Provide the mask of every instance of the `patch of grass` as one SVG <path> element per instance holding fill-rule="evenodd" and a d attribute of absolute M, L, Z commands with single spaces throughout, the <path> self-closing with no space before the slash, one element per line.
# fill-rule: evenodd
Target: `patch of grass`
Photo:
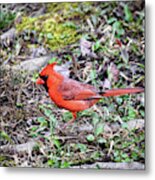
<path fill-rule="evenodd" d="M 0 29 L 2 30 L 6 28 L 13 23 L 14 20 L 16 16 L 16 14 L 12 12 L 7 11 L 9 10 L 3 11 L 3 9 L 1 9 L 0 14 Z M 0 6 L 1 8 L 1 4 Z"/>
<path fill-rule="evenodd" d="M 113 151 L 113 157 L 115 162 L 124 162 L 141 161 L 143 158 L 144 160 L 145 153 L 145 149 L 144 145 L 145 139 L 143 132 L 143 130 L 141 131 L 135 132 L 138 130 L 133 130 L 132 132 L 128 132 L 128 137 L 126 139 L 120 136 L 116 138 L 115 139 L 114 141 L 115 143 Z"/>

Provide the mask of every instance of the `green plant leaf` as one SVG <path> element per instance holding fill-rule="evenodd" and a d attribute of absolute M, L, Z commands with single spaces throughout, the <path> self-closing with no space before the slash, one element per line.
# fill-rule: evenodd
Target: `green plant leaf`
<path fill-rule="evenodd" d="M 50 117 L 52 113 L 53 112 L 49 109 L 46 109 L 45 107 L 44 112 L 47 117 Z"/>
<path fill-rule="evenodd" d="M 63 114 L 63 120 L 66 122 L 72 119 L 72 114 L 70 112 L 66 112 L 64 113 Z"/>
<path fill-rule="evenodd" d="M 62 162 L 60 168 L 69 168 L 70 167 L 70 163 L 66 161 L 64 162 Z"/>
<path fill-rule="evenodd" d="M 134 108 L 132 107 L 130 107 L 128 111 L 128 114 L 129 118 L 134 119 L 136 116 L 136 112 Z"/>
<path fill-rule="evenodd" d="M 94 135 L 90 134 L 88 135 L 86 136 L 88 137 L 86 137 L 89 142 L 91 142 L 95 140 L 95 139 Z"/>
<path fill-rule="evenodd" d="M 91 155 L 91 158 L 96 160 L 97 159 L 100 157 L 100 153 L 98 151 L 94 151 Z"/>
<path fill-rule="evenodd" d="M 94 126 L 96 126 L 100 119 L 99 115 L 95 112 L 93 113 L 92 122 Z"/>
<path fill-rule="evenodd" d="M 128 129 L 128 125 L 125 121 L 124 123 L 123 121 L 122 128 L 127 129 Z"/>
<path fill-rule="evenodd" d="M 41 127 L 46 126 L 48 125 L 46 124 L 48 124 L 46 119 L 43 117 L 38 117 L 37 121 L 39 122 Z"/>
<path fill-rule="evenodd" d="M 55 128 L 57 123 L 57 120 L 53 114 L 51 114 L 49 118 L 50 120 L 50 130 L 52 136 L 54 133 Z"/>
<path fill-rule="evenodd" d="M 58 139 L 54 139 L 53 142 L 53 144 L 58 148 L 56 149 L 60 149 L 61 145 L 60 141 Z"/>
<path fill-rule="evenodd" d="M 100 46 L 100 41 L 96 41 L 96 42 L 92 47 L 92 49 L 94 52 L 100 49 L 101 45 Z"/>
<path fill-rule="evenodd" d="M 103 144 L 107 142 L 107 140 L 101 137 L 97 140 L 99 144 Z"/>
<path fill-rule="evenodd" d="M 115 32 L 115 36 L 118 37 L 119 37 L 124 34 L 124 28 L 123 30 L 121 21 L 116 21 L 115 23 L 114 21 L 112 28 L 113 26 L 113 31 Z"/>
<path fill-rule="evenodd" d="M 128 5 L 125 5 L 124 7 L 125 19 L 128 23 L 129 22 L 133 21 L 133 17 Z"/>
<path fill-rule="evenodd" d="M 115 22 L 116 21 L 118 20 L 114 17 L 112 17 L 107 20 L 108 24 L 111 24 Z"/>
<path fill-rule="evenodd" d="M 86 152 L 87 148 L 87 146 L 85 144 L 79 143 L 77 145 L 76 143 L 76 148 L 80 149 L 81 152 Z"/>
<path fill-rule="evenodd" d="M 5 131 L 0 131 L 0 140 L 2 138 L 10 142 L 11 142 L 11 138 L 9 136 Z"/>
<path fill-rule="evenodd" d="M 104 125 L 100 123 L 101 124 L 98 124 L 95 130 L 95 136 L 99 136 L 104 130 Z"/>

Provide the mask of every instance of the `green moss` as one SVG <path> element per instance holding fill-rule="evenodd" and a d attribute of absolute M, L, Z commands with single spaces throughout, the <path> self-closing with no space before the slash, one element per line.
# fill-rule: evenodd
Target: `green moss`
<path fill-rule="evenodd" d="M 74 42 L 79 39 L 80 36 L 77 33 L 77 26 L 72 26 L 75 24 L 70 25 L 66 23 L 61 22 L 60 18 L 58 16 L 57 19 L 56 19 L 50 16 L 46 15 L 36 18 L 28 17 L 23 17 L 22 22 L 22 23 L 16 25 L 17 30 L 21 32 L 21 31 L 26 30 L 32 30 L 36 31 L 39 37 L 40 41 L 45 42 L 43 43 L 52 50 L 58 49 L 63 47 Z"/>
<path fill-rule="evenodd" d="M 73 9 L 77 8 L 79 4 L 80 3 L 74 2 L 76 3 L 65 3 L 67 2 L 58 3 L 54 2 L 56 3 L 47 3 L 47 12 L 57 13 L 66 14 L 67 12 L 72 10 Z"/>
<path fill-rule="evenodd" d="M 47 13 L 38 17 L 28 17 L 26 16 L 22 18 L 22 22 L 20 24 L 16 24 L 16 27 L 19 32 L 21 32 L 24 30 L 31 30 L 36 32 L 41 43 L 42 43 L 52 50 L 56 50 L 65 47 L 65 46 L 73 43 L 80 39 L 81 35 L 77 32 L 79 31 L 81 27 L 80 25 L 84 18 L 88 18 L 87 17 L 94 8 L 93 9 L 92 3 L 88 2 L 78 3 L 80 2 L 76 3 L 50 3 L 46 4 L 47 9 Z"/>
<path fill-rule="evenodd" d="M 47 12 L 51 13 L 52 14 L 58 13 L 60 15 L 64 18 L 72 18 L 72 19 L 76 17 L 83 17 L 90 13 L 90 12 L 94 11 L 93 4 L 93 2 L 62 2 L 60 3 L 47 3 Z"/>

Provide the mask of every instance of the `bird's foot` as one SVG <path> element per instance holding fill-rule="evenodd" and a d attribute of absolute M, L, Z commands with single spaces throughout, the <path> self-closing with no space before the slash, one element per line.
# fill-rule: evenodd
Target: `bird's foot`
<path fill-rule="evenodd" d="M 72 125 L 75 120 L 74 118 L 72 119 L 71 120 L 64 124 L 62 128 L 65 129 L 67 128 L 67 126 L 71 125 L 71 123 Z"/>
<path fill-rule="evenodd" d="M 67 129 L 65 128 L 70 125 L 76 120 L 77 116 L 77 112 L 72 112 L 73 118 L 71 120 L 64 124 L 63 129 Z"/>

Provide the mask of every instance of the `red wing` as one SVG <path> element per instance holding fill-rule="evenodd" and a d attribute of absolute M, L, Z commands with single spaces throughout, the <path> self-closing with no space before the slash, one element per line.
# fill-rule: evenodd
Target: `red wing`
<path fill-rule="evenodd" d="M 65 78 L 59 87 L 58 90 L 62 95 L 62 96 L 64 100 L 83 100 L 90 99 L 94 98 L 94 99 L 98 97 L 96 89 L 92 86 L 87 84 L 83 84 L 74 80 L 68 79 Z"/>

